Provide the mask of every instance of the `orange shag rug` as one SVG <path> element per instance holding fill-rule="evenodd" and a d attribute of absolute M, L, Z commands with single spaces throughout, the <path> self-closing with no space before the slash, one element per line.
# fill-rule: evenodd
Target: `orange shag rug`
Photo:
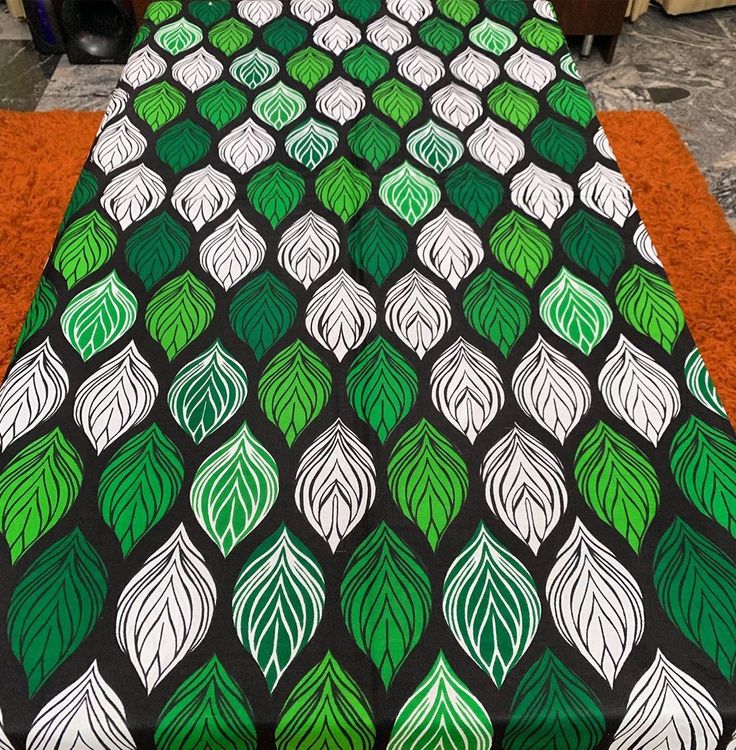
<path fill-rule="evenodd" d="M 664 115 L 654 112 L 613 112 L 600 115 L 623 172 L 633 189 L 635 199 L 685 311 L 685 315 L 730 415 L 736 415 L 736 311 L 730 302 L 735 280 L 736 238 L 716 200 L 709 194 L 707 183 L 672 123 Z M 101 113 L 73 112 L 28 113 L 0 111 L 0 263 L 0 373 L 4 372 L 71 193 L 101 119 Z"/>

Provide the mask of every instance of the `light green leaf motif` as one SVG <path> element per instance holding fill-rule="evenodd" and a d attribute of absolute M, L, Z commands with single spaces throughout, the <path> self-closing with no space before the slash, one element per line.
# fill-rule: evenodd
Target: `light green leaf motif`
<path fill-rule="evenodd" d="M 156 33 L 154 37 L 156 43 L 172 55 L 177 55 L 199 44 L 203 40 L 203 35 L 200 27 L 192 23 L 185 18 L 181 18 L 176 21 L 160 28 Z"/>
<path fill-rule="evenodd" d="M 405 161 L 404 163 L 383 177 L 379 187 L 379 196 L 382 202 L 408 223 L 413 226 L 431 212 L 439 202 L 441 197 L 441 191 L 433 180 Z"/>
<path fill-rule="evenodd" d="M 311 90 L 332 71 L 334 64 L 333 60 L 323 52 L 312 47 L 307 47 L 290 56 L 286 63 L 286 69 L 289 76 Z"/>
<path fill-rule="evenodd" d="M 361 209 L 370 196 L 372 188 L 371 182 L 367 175 L 352 165 L 346 157 L 340 157 L 321 171 L 315 182 L 315 190 L 318 198 L 327 208 L 335 213 L 346 223 Z"/>
<path fill-rule="evenodd" d="M 248 44 L 253 39 L 253 33 L 251 29 L 236 18 L 228 18 L 213 26 L 208 35 L 211 44 L 228 56 L 231 56 L 240 49 Z"/>
<path fill-rule="evenodd" d="M 40 537 L 54 527 L 67 512 L 78 495 L 83 476 L 83 465 L 77 451 L 68 441 L 58 427 L 47 434 L 35 440 L 20 451 L 5 467 L 0 476 L 0 530 L 8 543 L 12 563 L 16 562 Z"/>
<path fill-rule="evenodd" d="M 457 515 L 466 497 L 469 483 L 467 467 L 457 449 L 426 419 L 422 419 L 412 428 L 399 438 L 390 456 L 388 467 L 388 480 L 391 493 L 395 501 L 404 514 L 415 523 L 426 537 L 431 549 L 436 550 L 444 532 Z"/>
<path fill-rule="evenodd" d="M 532 288 L 553 257 L 552 243 L 548 235 L 535 224 L 517 211 L 511 211 L 494 226 L 489 239 L 491 249 L 502 265 L 519 276 Z"/>
<path fill-rule="evenodd" d="M 99 212 L 93 211 L 78 218 L 63 231 L 52 258 L 53 266 L 64 278 L 70 289 L 82 279 L 99 269 L 110 259 L 117 243 L 117 236 L 112 226 Z"/>
<path fill-rule="evenodd" d="M 430 581 L 420 562 L 411 549 L 383 522 L 357 548 L 347 564 L 341 586 L 341 607 L 347 627 L 360 649 L 368 655 L 379 671 L 386 691 L 408 655 L 418 644 L 428 623 L 432 603 Z"/>
<path fill-rule="evenodd" d="M 236 582 L 232 602 L 233 620 L 238 637 L 245 648 L 254 658 L 264 675 L 270 692 L 274 690 L 283 674 L 314 634 L 321 619 L 325 597 L 325 583 L 321 567 L 308 548 L 283 525 L 255 550 L 245 564 Z"/>
<path fill-rule="evenodd" d="M 376 734 L 371 708 L 358 685 L 342 668 L 329 650 L 323 660 L 305 674 L 292 691 L 284 705 L 275 733 L 275 750 L 314 750 L 318 748 L 343 748 L 353 750 L 373 750 Z"/>
<path fill-rule="evenodd" d="M 482 522 L 474 535 L 449 568 L 443 589 L 443 613 L 450 629 L 461 647 L 493 681 L 499 689 L 509 673 L 522 657 L 536 634 L 541 615 L 541 604 L 531 575 L 521 562 L 494 538 Z"/>
<path fill-rule="evenodd" d="M 12 651 L 23 667 L 28 681 L 29 695 L 33 696 L 60 665 L 73 654 L 90 633 L 100 616 L 107 591 L 107 575 L 103 562 L 79 529 L 74 529 L 43 552 L 26 571 L 12 595 L 8 609 L 7 631 Z"/>
<path fill-rule="evenodd" d="M 245 421 L 237 432 L 205 459 L 196 472 L 191 488 L 190 501 L 197 520 L 225 557 L 250 533 L 257 527 L 274 505 L 279 489 L 278 468 L 272 456 L 255 437 Z"/>
<path fill-rule="evenodd" d="M 135 297 L 120 279 L 114 270 L 106 277 L 86 289 L 71 300 L 62 315 L 60 323 L 65 336 L 70 343 L 85 361 L 109 346 L 125 334 L 134 323 L 137 312 L 137 302 Z"/>
<path fill-rule="evenodd" d="M 441 651 L 432 668 L 400 710 L 392 731 L 387 750 L 436 750 L 440 748 L 466 748 L 474 750 L 490 750 L 492 746 L 493 728 L 490 717 L 483 705 L 453 671 L 444 655 Z"/>
<path fill-rule="evenodd" d="M 136 96 L 133 105 L 136 114 L 150 126 L 153 131 L 157 131 L 167 123 L 177 118 L 185 109 L 186 99 L 183 93 L 166 81 L 161 81 L 148 87 Z"/>
<path fill-rule="evenodd" d="M 195 443 L 199 443 L 233 417 L 245 401 L 247 393 L 247 375 L 241 364 L 228 352 L 217 338 L 210 347 L 182 368 L 175 377 L 168 395 L 169 408 L 177 422 L 189 435 Z"/>
<path fill-rule="evenodd" d="M 516 35 L 506 26 L 492 21 L 487 18 L 471 28 L 469 34 L 470 41 L 477 46 L 496 55 L 500 55 L 513 47 L 517 40 Z"/>

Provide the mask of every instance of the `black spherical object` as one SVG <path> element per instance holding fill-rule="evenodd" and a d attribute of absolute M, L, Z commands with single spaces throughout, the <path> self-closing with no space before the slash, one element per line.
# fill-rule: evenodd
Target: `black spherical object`
<path fill-rule="evenodd" d="M 66 42 L 66 47 L 70 62 L 81 63 L 124 62 L 135 31 L 135 21 L 130 0 L 61 0 L 61 22 Z"/>

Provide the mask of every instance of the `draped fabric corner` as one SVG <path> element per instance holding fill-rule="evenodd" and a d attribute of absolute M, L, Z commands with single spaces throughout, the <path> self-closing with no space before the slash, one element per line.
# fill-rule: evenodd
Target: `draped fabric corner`
<path fill-rule="evenodd" d="M 150 6 L 69 207 L 0 392 L 0 596 L 3 612 L 0 748 L 119 750 L 317 750 L 551 749 L 700 750 L 734 747 L 736 650 L 736 443 L 722 406 L 546 0 L 242 0 L 160 0 Z"/>

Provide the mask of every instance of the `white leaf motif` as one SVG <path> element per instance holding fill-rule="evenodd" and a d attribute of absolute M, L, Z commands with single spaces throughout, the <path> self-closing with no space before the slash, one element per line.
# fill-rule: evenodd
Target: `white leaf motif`
<path fill-rule="evenodd" d="M 594 137 L 594 144 L 603 157 L 615 161 L 615 157 L 609 139 L 602 126 L 600 126 Z"/>
<path fill-rule="evenodd" d="M 126 347 L 96 370 L 79 388 L 76 394 L 74 406 L 74 420 L 84 431 L 98 454 L 130 429 L 144 420 L 152 408 L 158 392 L 158 384 L 148 363 L 138 352 L 135 343 L 131 341 Z"/>
<path fill-rule="evenodd" d="M 53 415 L 59 408 L 65 399 L 69 389 L 68 377 L 61 361 L 47 338 L 35 348 L 29 351 L 15 361 L 0 389 L 0 450 L 4 450 L 17 439 L 28 432 Z"/>
<path fill-rule="evenodd" d="M 467 145 L 469 152 L 474 159 L 488 166 L 500 174 L 504 175 L 523 159 L 525 154 L 525 147 L 523 141 L 509 130 L 495 123 L 492 119 L 488 118 L 474 131 L 468 140 Z"/>
<path fill-rule="evenodd" d="M 482 102 L 476 94 L 456 84 L 452 83 L 433 93 L 430 100 L 434 114 L 451 125 L 462 131 L 479 118 L 483 112 Z"/>
<path fill-rule="evenodd" d="M 135 89 L 160 77 L 166 72 L 166 64 L 163 58 L 149 47 L 146 46 L 131 54 L 121 76 L 121 80 Z"/>
<path fill-rule="evenodd" d="M 132 124 L 127 116 L 126 116 L 111 124 L 103 131 L 94 146 L 90 155 L 90 160 L 98 166 L 104 173 L 108 174 L 118 168 L 136 160 L 141 157 L 145 150 L 147 143 L 139 129 Z"/>
<path fill-rule="evenodd" d="M 399 58 L 397 67 L 400 75 L 415 85 L 425 90 L 440 80 L 445 72 L 440 57 L 420 47 L 415 47 L 402 54 Z"/>
<path fill-rule="evenodd" d="M 138 165 L 116 176 L 106 187 L 101 197 L 101 205 L 110 216 L 119 222 L 122 229 L 126 229 L 132 224 L 142 219 L 160 206 L 166 196 L 166 187 L 161 177 L 143 164 Z"/>
<path fill-rule="evenodd" d="M 538 92 L 545 88 L 556 76 L 556 68 L 552 63 L 524 48 L 521 48 L 510 57 L 505 64 L 505 69 L 510 78 Z"/>
<path fill-rule="evenodd" d="M 237 10 L 240 16 L 254 25 L 258 27 L 263 26 L 281 14 L 284 9 L 280 0 L 241 0 L 238 4 Z"/>
<path fill-rule="evenodd" d="M 361 37 L 361 30 L 349 20 L 335 16 L 316 27 L 312 36 L 314 43 L 338 56 L 358 43 Z"/>
<path fill-rule="evenodd" d="M 548 578 L 546 590 L 554 621 L 563 638 L 580 652 L 584 657 L 606 680 L 611 687 L 627 659 L 643 636 L 645 621 L 644 604 L 641 590 L 633 577 L 618 561 L 611 551 L 591 535 L 577 518 L 571 534 L 560 550 Z"/>
<path fill-rule="evenodd" d="M 619 171 L 603 166 L 600 162 L 596 164 L 580 176 L 579 183 L 580 200 L 583 204 L 622 227 L 626 221 L 635 211 L 630 187 Z"/>
<path fill-rule="evenodd" d="M 387 5 L 388 11 L 402 20 L 411 25 L 415 25 L 430 16 L 433 11 L 433 5 L 431 0 L 388 0 Z"/>
<path fill-rule="evenodd" d="M 552 22 L 556 22 L 557 18 L 550 0 L 534 0 L 534 8 L 538 15 Z"/>
<path fill-rule="evenodd" d="M 488 87 L 500 74 L 500 70 L 498 66 L 492 59 L 472 48 L 468 47 L 454 58 L 450 64 L 452 74 L 465 83 L 478 90 L 482 90 Z"/>
<path fill-rule="evenodd" d="M 196 92 L 219 78 L 223 71 L 223 65 L 213 55 L 203 48 L 199 48 L 175 63 L 172 69 L 172 76 L 174 80 L 180 83 L 191 92 Z"/>
<path fill-rule="evenodd" d="M 128 92 L 121 88 L 116 88 L 112 93 L 109 100 L 108 105 L 99 127 L 98 133 L 100 133 L 108 124 L 125 111 L 129 100 L 129 96 Z"/>
<path fill-rule="evenodd" d="M 333 9 L 333 3 L 329 0 L 291 0 L 290 7 L 291 13 L 296 17 L 312 25 L 317 23 L 331 13 Z"/>
<path fill-rule="evenodd" d="M 356 117 L 365 106 L 365 95 L 360 89 L 345 79 L 338 77 L 318 92 L 316 99 L 316 106 L 318 111 L 327 117 L 338 122 L 342 125 Z"/>
<path fill-rule="evenodd" d="M 637 249 L 642 258 L 655 265 L 662 267 L 662 263 L 659 257 L 650 235 L 643 222 L 641 221 L 634 234 L 634 242 Z"/>
<path fill-rule="evenodd" d="M 318 437 L 302 456 L 297 470 L 295 496 L 297 506 L 314 530 L 327 542 L 334 553 L 341 542 L 357 525 L 374 502 L 376 491 L 376 474 L 371 454 L 352 431 L 339 419 Z"/>
<path fill-rule="evenodd" d="M 214 612 L 217 594 L 214 579 L 207 568 L 203 557 L 191 542 L 182 523 L 170 538 L 148 558 L 140 570 L 125 587 L 118 602 L 116 624 L 116 635 L 119 646 L 128 657 L 149 694 L 176 666 L 182 659 L 202 642 L 209 628 Z"/>
<path fill-rule="evenodd" d="M 127 727 L 124 707 L 120 699 L 101 675 L 95 660 L 81 676 L 44 705 L 34 720 L 27 737 L 27 750 L 135 750 L 135 743 Z"/>
<path fill-rule="evenodd" d="M 485 484 L 486 498 L 490 508 L 512 532 L 529 546 L 533 553 L 537 554 L 541 545 L 559 522 L 567 507 L 567 493 L 562 465 L 555 455 L 538 440 L 515 424 L 507 435 L 495 444 L 486 455 L 482 467 L 482 478 Z"/>
<path fill-rule="evenodd" d="M 337 259 L 340 251 L 340 237 L 334 226 L 313 211 L 309 211 L 286 230 L 279 241 L 278 262 L 289 274 L 307 288 L 330 268 Z"/>
<path fill-rule="evenodd" d="M 389 54 L 393 54 L 411 43 L 412 38 L 410 30 L 405 26 L 389 16 L 384 16 L 371 23 L 367 28 L 366 34 L 368 41 L 383 51 Z"/>
<path fill-rule="evenodd" d="M 551 228 L 555 221 L 567 212 L 572 205 L 574 197 L 574 190 L 556 175 L 540 168 L 534 164 L 531 164 L 522 171 L 515 175 L 510 184 L 512 202 L 526 213 L 544 224 L 547 228 Z"/>
<path fill-rule="evenodd" d="M 491 422 L 503 406 L 505 399 L 502 380 L 496 365 L 477 348 L 459 337 L 455 343 L 439 356 L 432 368 L 430 383 L 433 404 L 453 425 L 467 436 L 472 444 L 477 437 Z"/>
<path fill-rule="evenodd" d="M 250 118 L 235 128 L 221 139 L 218 149 L 219 158 L 242 175 L 269 159 L 275 151 L 275 141 L 269 133 Z"/>
<path fill-rule="evenodd" d="M 184 177 L 174 190 L 171 200 L 173 206 L 181 216 L 191 222 L 198 232 L 207 223 L 213 220 L 227 210 L 234 200 L 236 192 L 233 184 L 229 177 L 214 169 L 211 165 L 207 166 Z"/>

